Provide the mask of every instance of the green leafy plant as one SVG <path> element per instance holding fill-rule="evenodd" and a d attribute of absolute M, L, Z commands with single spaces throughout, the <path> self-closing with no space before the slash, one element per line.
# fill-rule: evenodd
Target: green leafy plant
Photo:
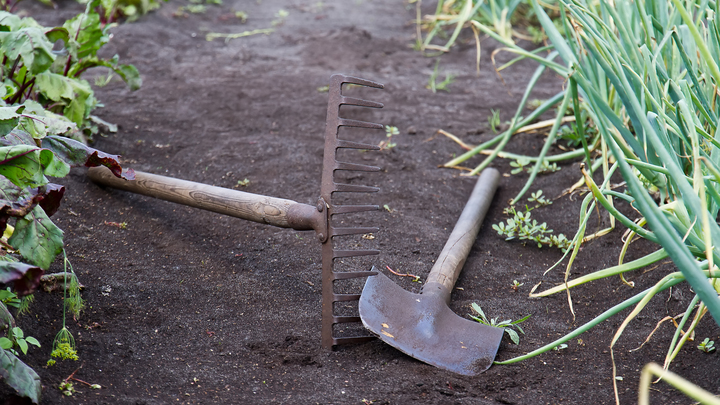
<path fill-rule="evenodd" d="M 117 55 L 109 60 L 97 57 L 98 50 L 110 40 L 109 25 L 102 25 L 99 14 L 93 10 L 100 0 L 94 0 L 88 4 L 85 12 L 65 22 L 62 27 L 43 27 L 30 17 L 22 18 L 0 10 L 0 78 L 4 81 L 0 91 L 4 106 L 25 106 L 23 111 L 14 111 L 17 115 L 13 115 L 10 111 L 0 116 L 5 122 L 3 136 L 20 122 L 23 130 L 39 140 L 49 134 L 64 134 L 69 131 L 87 128 L 92 110 L 97 107 L 98 103 L 88 82 L 79 77 L 86 71 L 95 67 L 107 67 L 117 74 L 134 90 L 141 86 L 141 80 L 135 66 L 119 64 Z M 54 50 L 55 44 L 62 44 L 62 49 Z M 24 112 L 36 117 L 20 115 Z M 68 120 L 76 125 L 70 127 Z"/>
<path fill-rule="evenodd" d="M 146 14 L 151 11 L 160 8 L 161 4 L 160 0 L 100 0 L 96 7 L 98 8 L 102 24 L 109 24 L 124 18 L 129 22 L 135 21 L 142 15 Z M 78 0 L 79 3 L 84 4 L 95 3 L 91 0 Z M 43 0 L 49 2 L 50 0 Z M 162 0 L 166 2 L 169 0 Z"/>
<path fill-rule="evenodd" d="M 31 18 L 22 18 L 0 10 L 0 118 L 0 233 L 11 236 L 0 242 L 0 283 L 10 285 L 13 296 L 3 292 L 5 300 L 0 300 L 0 329 L 9 331 L 0 344 L 0 377 L 20 394 L 38 404 L 42 387 L 38 375 L 18 358 L 16 347 L 23 353 L 38 341 L 17 328 L 7 306 L 19 305 L 16 299 L 27 296 L 37 287 L 44 272 L 63 249 L 63 232 L 49 219 L 59 208 L 66 188 L 50 182 L 49 177 L 65 177 L 73 166 L 107 166 L 117 177 L 134 178 L 132 170 L 123 174 L 118 157 L 89 147 L 82 142 L 82 129 L 91 131 L 94 125 L 91 113 L 98 103 L 89 84 L 79 76 L 91 67 L 107 67 L 120 76 L 134 89 L 140 86 L 140 79 L 136 69 L 129 65 L 119 65 L 117 57 L 106 59 L 99 58 L 96 53 L 110 38 L 108 25 L 104 25 L 95 9 L 99 4 L 99 0 L 87 4 L 85 12 L 69 20 L 62 27 L 44 28 Z M 66 308 L 76 314 L 83 309 L 76 276 L 70 267 L 71 278 L 66 278 L 64 286 Z M 61 357 L 72 358 L 74 342 L 64 326 L 53 348 Z"/>
<path fill-rule="evenodd" d="M 10 290 L 10 287 L 7 287 L 6 290 L 0 290 L 0 301 L 6 306 L 11 306 L 16 308 L 20 308 L 21 301 L 15 293 Z"/>
<path fill-rule="evenodd" d="M 512 320 L 498 321 L 498 318 L 488 318 L 480 306 L 473 302 L 470 307 L 480 316 L 468 315 L 473 319 L 478 322 L 489 326 L 503 328 L 505 332 L 510 337 L 514 344 L 519 345 L 519 336 L 517 332 L 524 334 L 523 330 L 519 324 L 525 321 L 532 316 L 528 315 L 520 319 L 513 321 Z"/>
<path fill-rule="evenodd" d="M 518 239 L 522 241 L 530 241 L 536 243 L 539 248 L 544 245 L 559 248 L 564 252 L 572 246 L 571 241 L 563 234 L 554 235 L 552 229 L 548 229 L 547 223 L 539 223 L 535 220 L 531 218 L 531 211 L 542 206 L 552 205 L 552 201 L 546 199 L 542 194 L 542 190 L 532 193 L 527 200 L 535 205 L 531 207 L 526 205 L 524 211 L 519 211 L 513 206 L 507 207 L 503 212 L 512 217 L 503 222 L 492 225 L 492 228 L 507 240 Z"/>
<path fill-rule="evenodd" d="M 702 351 L 706 353 L 710 353 L 716 350 L 715 346 L 714 345 L 714 341 L 712 341 L 708 338 L 706 338 L 696 347 L 701 351 Z"/>
<path fill-rule="evenodd" d="M 21 328 L 17 327 L 13 327 L 8 333 L 7 337 L 0 337 L 0 349 L 8 350 L 16 356 L 19 354 L 15 349 L 16 347 L 20 349 L 23 354 L 27 354 L 29 344 L 40 347 L 39 341 L 33 337 L 29 336 L 25 337 Z"/>
<path fill-rule="evenodd" d="M 58 389 L 66 396 L 72 396 L 75 392 L 75 390 L 73 382 L 64 380 L 58 385 Z"/>

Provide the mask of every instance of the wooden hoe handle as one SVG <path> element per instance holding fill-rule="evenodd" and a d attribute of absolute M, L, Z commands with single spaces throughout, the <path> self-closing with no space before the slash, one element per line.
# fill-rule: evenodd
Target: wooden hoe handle
<path fill-rule="evenodd" d="M 451 292 L 474 242 L 493 197 L 499 181 L 500 176 L 498 171 L 488 167 L 482 172 L 464 209 L 457 223 L 430 273 L 422 290 L 422 294 L 434 294 L 442 298 L 445 302 L 449 302 Z"/>
<path fill-rule="evenodd" d="M 326 208 L 323 203 L 315 207 L 290 200 L 265 196 L 183 180 L 137 171 L 135 171 L 135 180 L 126 180 L 116 177 L 106 167 L 93 167 L 88 170 L 88 175 L 92 181 L 98 184 L 210 211 L 274 226 L 299 230 L 321 230 L 326 222 Z M 321 240 L 324 235 L 320 234 Z"/>

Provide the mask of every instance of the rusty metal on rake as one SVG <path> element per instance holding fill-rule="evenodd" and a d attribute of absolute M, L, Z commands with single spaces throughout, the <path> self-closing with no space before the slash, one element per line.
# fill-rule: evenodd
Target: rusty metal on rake
<path fill-rule="evenodd" d="M 90 179 L 99 184 L 265 224 L 299 230 L 315 230 L 318 239 L 322 244 L 322 346 L 328 348 L 337 345 L 366 341 L 372 336 L 333 337 L 333 325 L 351 322 L 361 322 L 358 316 L 337 316 L 334 312 L 334 303 L 358 301 L 360 294 L 340 294 L 334 292 L 334 282 L 378 274 L 372 271 L 334 272 L 334 259 L 379 254 L 377 250 L 335 250 L 333 238 L 338 236 L 362 234 L 376 232 L 378 228 L 362 227 L 335 227 L 332 220 L 335 215 L 377 210 L 377 205 L 333 205 L 333 194 L 340 192 L 378 192 L 377 188 L 369 186 L 335 183 L 336 171 L 379 171 L 377 167 L 339 161 L 335 158 L 339 149 L 379 150 L 378 146 L 354 142 L 338 138 L 338 129 L 343 126 L 376 129 L 383 129 L 382 125 L 339 117 L 340 105 L 347 105 L 376 108 L 383 108 L 382 103 L 344 96 L 341 91 L 344 83 L 383 89 L 383 84 L 344 75 L 332 75 L 330 84 L 321 190 L 321 194 L 315 206 L 284 199 L 249 193 L 136 171 L 134 181 L 114 177 L 107 168 L 92 168 L 87 171 Z"/>
<path fill-rule="evenodd" d="M 348 119 L 339 117 L 340 106 L 345 105 L 378 108 L 384 107 L 381 103 L 342 95 L 342 85 L 346 83 L 382 89 L 382 84 L 358 78 L 335 74 L 331 79 L 326 124 L 325 146 L 321 190 L 321 198 L 328 204 L 328 238 L 322 244 L 322 346 L 328 348 L 337 345 L 362 342 L 374 338 L 370 336 L 342 337 L 334 337 L 333 328 L 335 324 L 360 322 L 359 316 L 339 316 L 335 314 L 335 302 L 359 301 L 360 294 L 343 294 L 335 292 L 335 281 L 371 276 L 378 273 L 372 271 L 334 272 L 334 259 L 380 254 L 378 250 L 335 250 L 333 237 L 377 232 L 379 228 L 367 227 L 334 227 L 333 216 L 351 213 L 379 210 L 379 205 L 333 205 L 333 194 L 339 192 L 358 192 L 373 193 L 379 191 L 379 188 L 334 182 L 336 170 L 373 172 L 380 171 L 379 167 L 337 161 L 337 149 L 379 150 L 378 146 L 354 142 L 338 138 L 339 128 L 343 126 L 376 129 L 383 129 L 382 125 L 373 123 Z"/>

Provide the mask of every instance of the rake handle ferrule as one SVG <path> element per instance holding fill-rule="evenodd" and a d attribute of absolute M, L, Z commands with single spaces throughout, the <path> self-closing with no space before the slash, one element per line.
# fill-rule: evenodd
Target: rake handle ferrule
<path fill-rule="evenodd" d="M 430 272 L 422 291 L 422 295 L 431 294 L 442 298 L 445 302 L 449 302 L 452 290 L 470 251 L 489 207 L 499 182 L 500 174 L 496 169 L 488 168 L 481 173 L 470 197 L 448 240 Z"/>
<path fill-rule="evenodd" d="M 321 233 L 327 232 L 326 210 L 289 200 L 265 196 L 173 178 L 143 172 L 135 170 L 135 180 L 126 180 L 115 177 L 106 167 L 93 167 L 88 170 L 88 175 L 93 182 L 102 185 L 206 210 L 269 225 L 298 230 L 316 230 Z"/>

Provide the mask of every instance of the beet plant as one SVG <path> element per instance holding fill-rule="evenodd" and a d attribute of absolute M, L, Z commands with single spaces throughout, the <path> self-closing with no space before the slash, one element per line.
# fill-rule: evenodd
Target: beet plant
<path fill-rule="evenodd" d="M 37 373 L 19 359 L 20 352 L 26 353 L 30 344 L 39 343 L 17 327 L 7 305 L 17 304 L 16 298 L 31 294 L 38 285 L 43 274 L 63 249 L 63 232 L 49 218 L 59 210 L 65 187 L 52 183 L 49 178 L 63 178 L 75 166 L 107 166 L 116 176 L 123 176 L 118 156 L 107 154 L 83 144 L 82 131 L 91 128 L 91 112 L 99 105 L 92 89 L 80 76 L 91 67 L 106 67 L 116 73 L 133 89 L 138 89 L 142 82 L 134 66 L 118 64 L 118 57 L 103 59 L 97 56 L 98 50 L 110 40 L 109 29 L 95 10 L 100 2 L 96 0 L 88 4 L 85 12 L 67 21 L 60 27 L 43 27 L 31 18 L 22 18 L 5 11 L 0 11 L 0 157 L 0 234 L 5 235 L 0 241 L 0 282 L 9 286 L 15 298 L 8 295 L 0 304 L 0 362 L 0 377 L 20 394 L 38 404 L 42 387 Z"/>

